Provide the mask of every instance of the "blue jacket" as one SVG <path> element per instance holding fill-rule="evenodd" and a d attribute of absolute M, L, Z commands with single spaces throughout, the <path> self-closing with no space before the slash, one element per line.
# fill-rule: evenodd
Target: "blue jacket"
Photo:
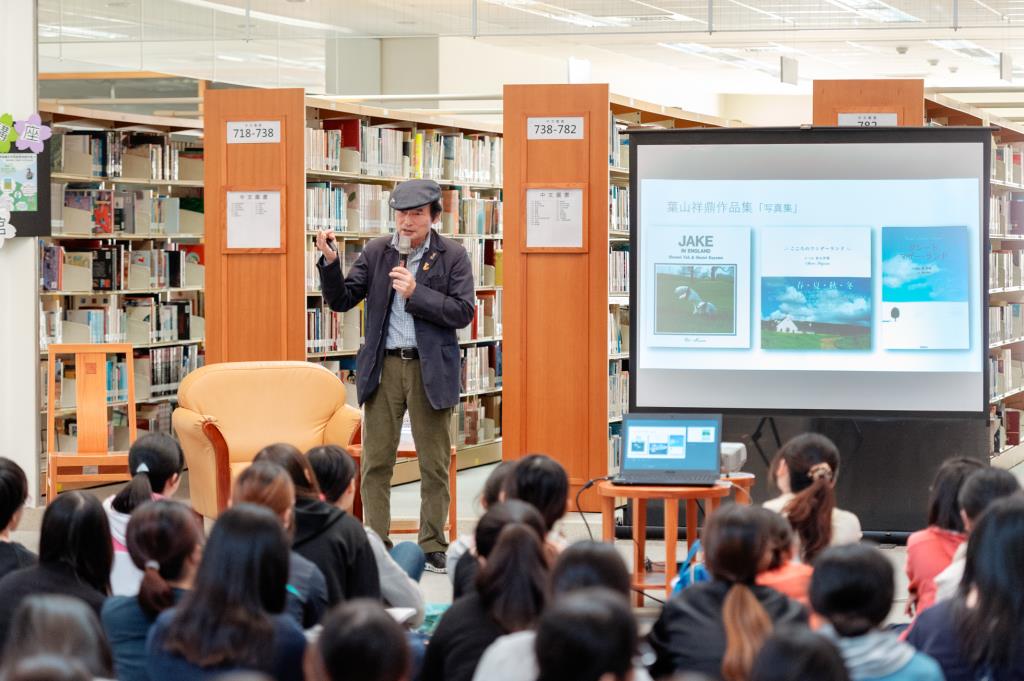
<path fill-rule="evenodd" d="M 424 254 L 416 275 L 416 288 L 404 307 L 413 316 L 423 384 L 433 409 L 453 408 L 459 401 L 461 386 L 461 359 L 456 331 L 472 322 L 475 311 L 475 287 L 470 260 L 463 246 L 431 230 L 429 251 Z M 365 403 L 378 387 L 382 370 L 392 298 L 395 293 L 388 273 L 399 264 L 399 253 L 392 245 L 392 236 L 386 235 L 369 241 L 345 277 L 341 277 L 340 256 L 328 266 L 322 256 L 318 263 L 324 298 L 332 310 L 342 312 L 349 310 L 365 299 L 365 339 L 357 359 L 357 394 L 360 405 Z"/>

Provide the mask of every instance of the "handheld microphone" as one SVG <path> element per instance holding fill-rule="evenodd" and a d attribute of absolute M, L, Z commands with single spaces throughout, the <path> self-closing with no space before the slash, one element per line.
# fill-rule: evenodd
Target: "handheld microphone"
<path fill-rule="evenodd" d="M 413 251 L 410 237 L 404 235 L 400 235 L 398 241 L 397 249 L 400 255 L 400 259 L 399 263 L 402 268 L 406 267 L 408 255 Z"/>

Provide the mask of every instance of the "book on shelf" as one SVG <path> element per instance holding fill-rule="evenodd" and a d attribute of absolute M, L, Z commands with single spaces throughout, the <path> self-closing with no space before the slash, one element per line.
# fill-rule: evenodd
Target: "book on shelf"
<path fill-rule="evenodd" d="M 348 208 L 348 196 L 344 187 L 333 186 L 326 182 L 307 182 L 305 202 L 306 231 L 332 230 L 336 232 L 343 232 L 348 230 L 347 212 Z"/>
<path fill-rule="evenodd" d="M 499 235 L 503 233 L 503 207 L 501 199 L 482 197 L 478 191 L 471 191 L 466 188 L 442 189 L 442 211 L 440 230 L 442 234 L 473 235 Z"/>
<path fill-rule="evenodd" d="M 466 347 L 461 349 L 461 392 L 475 392 L 500 387 L 501 383 L 501 343 L 491 346 L 487 345 Z"/>
<path fill-rule="evenodd" d="M 502 182 L 503 144 L 500 136 L 426 129 L 396 129 L 392 124 L 370 125 L 365 119 L 324 119 L 318 128 L 306 128 L 306 167 L 314 171 L 357 173 L 377 177 L 414 178 L 496 184 Z"/>
<path fill-rule="evenodd" d="M 158 433 L 172 434 L 171 428 L 172 408 L 170 402 L 160 402 L 162 403 L 139 405 L 136 412 L 137 426 L 140 436 L 144 433 Z"/>
<path fill-rule="evenodd" d="M 1024 286 L 1024 255 L 1020 249 L 1007 249 L 1005 250 L 993 250 L 989 255 L 989 289 L 1001 289 Z"/>
<path fill-rule="evenodd" d="M 457 330 L 457 336 L 460 342 L 467 342 L 482 338 L 490 338 L 501 336 L 503 332 L 502 310 L 503 292 L 499 291 L 486 292 L 475 295 L 475 311 L 473 321 L 467 326 Z"/>
<path fill-rule="evenodd" d="M 325 302 L 306 307 L 306 353 L 314 354 L 345 351 L 357 351 L 363 343 L 365 335 L 365 320 L 363 303 L 343 313 L 330 310 Z"/>
<path fill-rule="evenodd" d="M 1007 302 L 995 304 L 990 303 L 988 310 L 989 318 L 989 343 L 996 343 L 1024 337 L 1024 304 Z"/>
<path fill-rule="evenodd" d="M 613 355 L 625 353 L 628 353 L 630 349 L 630 311 L 628 307 L 622 306 L 614 306 L 610 309 L 609 316 L 609 354 Z"/>
<path fill-rule="evenodd" d="M 629 231 L 630 227 L 629 216 L 629 189 L 626 187 L 621 187 L 613 184 L 609 186 L 609 229 L 612 231 Z"/>
<path fill-rule="evenodd" d="M 52 172 L 86 176 L 167 181 L 188 180 L 199 181 L 203 180 L 203 150 L 192 143 L 171 140 L 164 134 L 130 131 L 76 132 L 54 134 L 51 144 L 51 168 Z"/>
<path fill-rule="evenodd" d="M 994 398 L 1024 387 L 1024 361 L 1020 354 L 1015 354 L 1011 348 L 1006 348 L 995 352 L 989 358 L 990 396 Z"/>
<path fill-rule="evenodd" d="M 621 469 L 622 455 L 622 423 L 613 423 L 609 424 L 608 447 L 608 474 L 611 475 L 617 474 Z"/>
<path fill-rule="evenodd" d="M 470 446 L 492 441 L 501 435 L 501 395 L 490 395 L 488 396 L 475 396 L 463 399 L 453 410 L 452 419 L 452 441 L 457 447 Z"/>
<path fill-rule="evenodd" d="M 614 295 L 628 295 L 629 291 L 630 272 L 629 271 L 629 250 L 616 250 L 614 249 L 609 251 L 609 262 L 608 266 L 609 284 L 609 292 Z"/>
<path fill-rule="evenodd" d="M 610 419 L 619 419 L 628 411 L 629 399 L 629 372 L 623 368 L 621 361 L 612 361 L 610 365 L 608 383 L 608 414 Z"/>

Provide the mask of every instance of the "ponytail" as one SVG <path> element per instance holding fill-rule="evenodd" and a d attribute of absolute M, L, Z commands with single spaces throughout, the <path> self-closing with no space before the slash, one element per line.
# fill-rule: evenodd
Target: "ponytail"
<path fill-rule="evenodd" d="M 505 524 L 499 533 L 496 544 L 489 554 L 477 577 L 477 589 L 485 609 L 504 631 L 509 633 L 526 629 L 532 626 L 544 607 L 547 597 L 548 566 L 541 539 L 535 528 L 520 522 Z"/>
<path fill-rule="evenodd" d="M 169 500 L 159 500 L 145 505 L 131 515 L 126 532 L 126 544 L 133 563 L 144 572 L 137 598 L 142 611 L 152 617 L 174 605 L 174 596 L 170 581 L 177 581 L 185 577 L 185 564 L 202 541 L 202 530 L 191 510 L 182 503 Z"/>
<path fill-rule="evenodd" d="M 724 681 L 746 681 L 750 676 L 755 657 L 772 631 L 773 626 L 770 617 L 756 597 L 750 587 L 742 583 L 733 583 L 724 600 L 722 611 L 723 623 L 726 635 L 726 647 L 721 666 L 721 675 Z"/>
<path fill-rule="evenodd" d="M 798 493 L 785 507 L 784 512 L 801 541 L 801 559 L 806 563 L 811 564 L 818 554 L 830 545 L 832 538 L 832 514 L 836 504 L 831 474 L 815 478 L 811 486 Z"/>
<path fill-rule="evenodd" d="M 143 464 L 133 476 L 130 482 L 120 490 L 111 503 L 113 509 L 124 514 L 130 514 L 137 508 L 148 501 L 152 500 L 153 490 L 148 474 L 148 468 Z"/>
<path fill-rule="evenodd" d="M 828 437 L 815 433 L 804 433 L 793 438 L 782 446 L 771 469 L 773 477 L 777 475 L 781 464 L 785 462 L 789 477 L 789 487 L 794 496 L 783 510 L 801 541 L 801 559 L 808 564 L 831 543 L 832 536 L 832 515 L 836 505 L 833 487 L 839 470 L 840 460 L 838 448 Z"/>
<path fill-rule="evenodd" d="M 176 475 L 180 476 L 184 466 L 184 457 L 181 447 L 175 439 L 165 433 L 150 433 L 137 439 L 129 450 L 129 470 L 134 477 L 112 500 L 112 508 L 121 513 L 130 514 L 137 508 L 152 499 L 154 494 L 163 494 L 167 483 Z"/>

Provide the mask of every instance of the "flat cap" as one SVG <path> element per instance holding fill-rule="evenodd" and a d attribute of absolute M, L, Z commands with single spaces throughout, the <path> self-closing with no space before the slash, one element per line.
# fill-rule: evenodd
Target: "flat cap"
<path fill-rule="evenodd" d="M 441 199 L 441 188 L 435 181 L 423 179 L 414 179 L 400 183 L 392 193 L 389 203 L 390 207 L 396 210 L 408 210 L 433 203 Z"/>

